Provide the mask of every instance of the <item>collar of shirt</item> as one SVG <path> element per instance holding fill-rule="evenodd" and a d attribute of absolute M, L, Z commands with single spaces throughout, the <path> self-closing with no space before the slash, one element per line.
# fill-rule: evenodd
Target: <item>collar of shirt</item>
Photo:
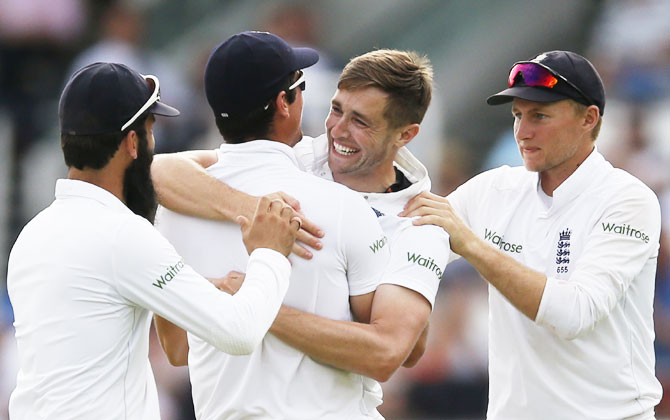
<path fill-rule="evenodd" d="M 226 155 L 229 160 L 231 156 L 239 154 L 244 155 L 252 155 L 255 162 L 260 163 L 266 162 L 271 163 L 277 163 L 280 158 L 293 165 L 300 168 L 300 166 L 291 147 L 281 142 L 269 140 L 254 140 L 243 143 L 237 144 L 231 144 L 225 143 L 220 146 L 219 153 Z"/>
<path fill-rule="evenodd" d="M 602 155 L 595 148 L 584 161 L 553 193 L 553 203 L 550 211 L 557 211 L 566 204 L 572 201 L 585 190 L 590 184 L 596 180 L 596 174 L 599 168 L 607 163 Z"/>
<path fill-rule="evenodd" d="M 94 184 L 84 181 L 68 179 L 58 179 L 56 183 L 55 192 L 56 199 L 82 198 L 87 199 L 91 199 L 97 201 L 105 206 L 120 212 L 125 212 L 132 213 L 132 211 L 120 200 L 110 192 Z"/>
<path fill-rule="evenodd" d="M 431 182 L 426 168 L 405 146 L 399 150 L 394 163 L 395 167 L 401 171 L 412 184 L 408 187 L 397 192 L 369 193 L 361 193 L 372 207 L 387 214 L 396 214 L 402 211 L 407 202 L 416 195 L 424 191 L 430 191 L 431 187 Z"/>

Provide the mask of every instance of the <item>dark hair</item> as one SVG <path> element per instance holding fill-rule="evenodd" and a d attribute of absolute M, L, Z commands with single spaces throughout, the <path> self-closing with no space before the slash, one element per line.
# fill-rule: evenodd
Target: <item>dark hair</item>
<path fill-rule="evenodd" d="M 146 138 L 147 134 L 145 126 L 146 120 L 150 114 L 146 113 L 140 117 L 125 130 L 118 133 L 91 135 L 72 135 L 61 133 L 61 145 L 66 166 L 82 170 L 85 168 L 96 169 L 101 169 L 107 165 L 118 149 L 122 141 L 128 134 L 131 130 L 136 132 L 141 139 Z"/>
<path fill-rule="evenodd" d="M 268 108 L 261 107 L 245 115 L 224 117 L 220 115 L 215 115 L 215 122 L 218 129 L 223 138 L 226 143 L 235 144 L 243 143 L 251 140 L 267 138 L 271 132 L 273 127 L 273 120 L 276 110 L 276 104 L 275 99 L 280 92 L 285 91 L 288 103 L 291 104 L 295 101 L 298 87 L 288 91 L 288 88 L 294 80 L 297 72 L 292 72 L 286 79 L 281 88 L 273 97 L 268 100 Z"/>

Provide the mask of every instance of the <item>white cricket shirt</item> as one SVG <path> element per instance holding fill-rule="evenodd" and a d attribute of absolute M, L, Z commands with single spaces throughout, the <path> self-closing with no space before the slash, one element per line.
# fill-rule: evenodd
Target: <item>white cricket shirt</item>
<path fill-rule="evenodd" d="M 384 193 L 359 193 L 374 210 L 389 243 L 391 255 L 390 261 L 381 280 L 381 284 L 395 284 L 418 292 L 428 300 L 432 309 L 444 268 L 451 256 L 448 234 L 442 228 L 432 225 L 414 226 L 411 219 L 397 216 L 411 198 L 424 191 L 430 191 L 431 183 L 427 170 L 411 153 L 407 148 L 403 147 L 398 152 L 394 161 L 395 167 L 402 171 L 412 185 L 400 191 Z M 316 138 L 305 137 L 293 148 L 303 170 L 333 182 L 333 176 L 328 164 L 328 136 L 324 134 Z M 379 383 L 371 378 L 365 378 L 366 390 L 366 398 L 378 405 L 382 403 L 383 391 Z"/>
<path fill-rule="evenodd" d="M 266 140 L 255 140 L 241 144 L 223 144 L 218 151 L 218 162 L 207 169 L 209 174 L 234 188 L 258 196 L 282 190 L 299 200 L 304 213 L 325 231 L 322 250 L 315 252 L 312 260 L 292 258 L 292 275 L 284 303 L 289 306 L 336 320 L 352 320 L 348 297 L 374 291 L 388 262 L 388 245 L 374 213 L 361 197 L 344 186 L 323 180 L 300 170 L 292 149 L 285 144 Z M 374 403 L 364 398 L 364 379 L 361 375 L 321 364 L 269 334 L 252 354 L 247 356 L 231 356 L 221 352 L 189 333 L 189 365 L 196 415 L 200 420 L 221 419 L 367 419 L 377 415 Z M 185 216 L 160 208 L 157 227 L 174 245 L 188 263 L 205 276 L 222 276 L 233 270 L 244 271 L 247 257 L 241 239 L 240 228 L 236 224 L 212 221 Z"/>
<path fill-rule="evenodd" d="M 10 398 L 9 413 L 13 420 L 63 419 L 130 420 L 159 419 L 158 401 L 154 379 L 148 358 L 149 329 L 152 311 L 210 341 L 222 350 L 237 353 L 251 351 L 268 329 L 275 317 L 288 284 L 290 269 L 287 259 L 275 251 L 264 249 L 254 251 L 247 271 L 254 273 L 248 288 L 233 297 L 221 292 L 190 268 L 148 221 L 134 214 L 117 198 L 109 192 L 90 183 L 72 180 L 57 180 L 55 201 L 25 226 L 11 251 L 8 270 L 8 290 L 14 313 L 20 367 L 16 387 Z"/>
<path fill-rule="evenodd" d="M 401 212 L 408 201 L 421 192 L 430 191 L 431 183 L 427 170 L 411 153 L 407 148 L 403 147 L 398 152 L 394 164 L 405 175 L 412 185 L 400 191 L 384 193 L 360 193 L 375 211 L 383 230 L 390 242 L 391 254 L 391 261 L 381 282 L 385 284 L 396 284 L 413 290 L 423 295 L 433 305 L 442 275 L 451 254 L 448 234 L 441 228 L 433 225 L 413 226 L 412 219 L 396 216 Z M 325 134 L 316 138 L 305 137 L 293 148 L 303 169 L 325 179 L 334 180 L 328 164 L 328 140 Z"/>
<path fill-rule="evenodd" d="M 538 190 L 538 175 L 521 167 L 511 168 L 506 166 L 483 173 L 464 184 L 448 197 L 451 204 L 475 233 L 516 260 L 548 277 L 536 321 L 532 321 L 515 308 L 493 287 L 489 285 L 489 370 L 490 382 L 488 418 L 492 420 L 581 419 L 653 419 L 653 408 L 661 398 L 661 387 L 654 373 L 655 357 L 653 348 L 654 332 L 652 309 L 660 230 L 660 210 L 657 198 L 649 188 L 628 173 L 613 167 L 595 150 L 571 176 L 556 189 L 548 208 Z"/>

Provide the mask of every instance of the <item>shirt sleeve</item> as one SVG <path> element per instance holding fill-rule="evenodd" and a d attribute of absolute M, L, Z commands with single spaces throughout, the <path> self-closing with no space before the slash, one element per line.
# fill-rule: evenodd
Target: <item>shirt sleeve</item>
<path fill-rule="evenodd" d="M 658 254 L 660 230 L 660 207 L 654 194 L 650 190 L 640 191 L 641 186 L 636 191 L 620 193 L 616 200 L 608 205 L 592 227 L 574 271 L 567 281 L 548 277 L 536 319 L 538 324 L 546 327 L 562 338 L 573 339 L 593 329 L 597 322 L 607 317 L 622 298 L 634 280 L 654 282 L 653 274 L 648 277 L 638 277 L 648 263 L 655 267 Z"/>
<path fill-rule="evenodd" d="M 149 223 L 135 217 L 119 229 L 114 260 L 116 285 L 120 294 L 131 303 L 152 311 L 206 341 L 221 351 L 232 354 L 248 354 L 259 344 L 274 320 L 288 287 L 291 268 L 288 260 L 278 252 L 268 249 L 258 249 L 251 253 L 247 266 L 245 282 L 234 296 L 219 291 L 215 286 L 184 263 L 171 244 Z"/>
<path fill-rule="evenodd" d="M 389 252 L 388 239 L 383 232 L 373 209 L 366 203 L 364 199 L 356 194 L 351 194 L 351 199 L 342 204 L 341 237 L 344 255 L 347 262 L 347 277 L 349 285 L 349 295 L 354 296 L 361 295 L 374 291 L 379 284 L 385 268 L 389 261 Z"/>
<path fill-rule="evenodd" d="M 415 291 L 424 296 L 433 306 L 443 271 L 449 260 L 451 253 L 448 234 L 440 227 L 430 225 L 414 226 L 411 219 L 404 219 L 401 226 L 391 238 L 390 247 L 390 260 L 381 283 L 399 285 Z"/>

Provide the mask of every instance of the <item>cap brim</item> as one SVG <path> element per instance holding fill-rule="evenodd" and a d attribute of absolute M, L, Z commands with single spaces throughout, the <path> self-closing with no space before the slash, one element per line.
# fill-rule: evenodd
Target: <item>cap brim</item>
<path fill-rule="evenodd" d="M 149 112 L 153 114 L 158 115 L 172 117 L 180 115 L 180 111 L 175 108 L 163 103 L 159 101 L 157 101 L 149 108 Z"/>
<path fill-rule="evenodd" d="M 306 68 L 311 66 L 318 62 L 319 58 L 319 55 L 317 51 L 313 49 L 304 47 L 299 47 L 297 48 L 292 48 L 294 54 L 295 60 L 295 70 Z"/>
<path fill-rule="evenodd" d="M 554 102 L 570 98 L 563 94 L 535 87 L 523 86 L 509 88 L 504 90 L 487 98 L 486 102 L 490 105 L 498 105 L 511 102 L 515 98 L 519 98 L 531 101 L 540 102 Z"/>

